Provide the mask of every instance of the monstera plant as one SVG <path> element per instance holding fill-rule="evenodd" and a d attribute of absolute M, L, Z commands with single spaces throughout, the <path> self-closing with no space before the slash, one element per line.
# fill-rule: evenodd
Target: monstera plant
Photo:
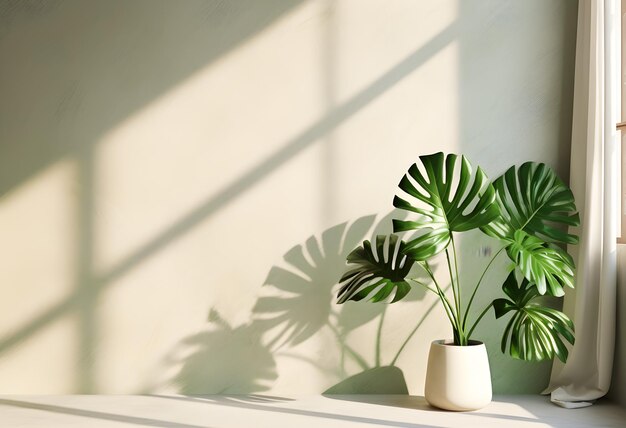
<path fill-rule="evenodd" d="M 419 157 L 420 162 L 412 165 L 399 183 L 399 191 L 392 202 L 395 207 L 413 213 L 414 218 L 407 220 L 393 220 L 393 234 L 376 236 L 372 241 L 365 241 L 346 258 L 350 267 L 340 280 L 338 303 L 363 300 L 396 302 L 404 298 L 413 286 L 425 287 L 439 298 L 452 327 L 453 345 L 464 346 L 473 344 L 472 335 L 478 323 L 493 307 L 496 319 L 512 313 L 504 332 L 501 345 L 514 358 L 536 361 L 556 357 L 565 362 L 569 350 L 564 342 L 574 343 L 574 325 L 566 315 L 541 303 L 541 295 L 563 296 L 565 287 L 573 287 L 574 262 L 564 248 L 564 244 L 576 244 L 579 237 L 567 232 L 568 226 L 578 226 L 579 219 L 571 191 L 546 164 L 529 162 L 509 168 L 503 175 L 491 182 L 481 168 L 473 169 L 466 157 L 453 154 L 436 153 Z M 456 241 L 458 233 L 478 229 L 499 242 L 501 246 L 471 289 L 462 291 Z M 492 263 L 501 252 L 506 252 L 513 268 L 502 284 L 503 297 L 493 300 L 472 320 L 470 315 L 474 299 Z M 445 252 L 449 278 L 449 288 L 434 275 L 431 258 Z M 410 279 L 409 274 L 416 264 L 431 278 L 427 283 Z"/>

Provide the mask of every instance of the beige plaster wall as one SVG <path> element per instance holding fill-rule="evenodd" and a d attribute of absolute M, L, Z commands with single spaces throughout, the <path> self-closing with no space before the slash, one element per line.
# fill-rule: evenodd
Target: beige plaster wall
<path fill-rule="evenodd" d="M 396 361 L 412 394 L 421 394 L 429 342 L 451 334 L 440 307 L 430 311 L 434 299 L 416 291 L 410 300 L 387 307 L 377 356 L 376 333 L 385 305 L 334 305 L 333 294 L 346 252 L 376 229 L 386 231 L 396 183 L 419 154 L 441 151 L 463 153 L 494 177 L 510 165 L 531 159 L 549 163 L 567 178 L 576 13 L 576 2 L 568 0 L 392 1 L 357 0 L 107 1 L 60 0 L 0 2 L 0 310 L 0 393 L 150 392 L 316 394 L 365 369 L 389 364 L 413 328 L 420 325 Z M 488 341 L 496 392 L 537 392 L 547 381 L 549 366 L 514 362 L 498 352 L 502 323 L 482 325 L 478 335 Z M 493 243 L 476 234 L 463 243 L 463 264 L 469 283 L 487 259 L 482 255 Z M 495 274 L 480 301 L 498 292 L 503 276 Z M 384 375 L 381 387 L 395 388 L 393 376 Z"/>

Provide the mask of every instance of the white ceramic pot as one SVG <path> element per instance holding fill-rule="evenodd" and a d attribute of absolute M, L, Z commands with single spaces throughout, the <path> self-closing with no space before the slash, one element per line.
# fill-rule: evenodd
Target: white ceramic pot
<path fill-rule="evenodd" d="M 431 405 L 445 410 L 460 411 L 476 410 L 484 407 L 492 401 L 492 389 L 488 357 L 485 346 L 482 342 L 472 340 L 468 346 L 455 346 L 452 341 L 437 340 L 433 342 L 430 347 L 425 386 L 425 398 Z"/>

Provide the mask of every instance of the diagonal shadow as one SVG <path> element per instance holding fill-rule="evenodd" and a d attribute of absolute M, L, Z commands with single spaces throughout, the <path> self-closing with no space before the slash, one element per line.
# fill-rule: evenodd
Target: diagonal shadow
<path fill-rule="evenodd" d="M 211 215 L 219 209 L 240 196 L 256 184 L 300 153 L 330 131 L 335 129 L 403 79 L 455 39 L 457 32 L 456 24 L 451 24 L 423 46 L 412 53 L 376 80 L 361 92 L 327 114 L 321 119 L 241 177 L 225 187 L 215 195 L 186 214 L 157 237 L 145 244 L 134 253 L 99 278 L 99 282 L 107 283 L 121 277 L 142 261 L 155 253 L 169 243 L 190 230 L 200 222 Z"/>
<path fill-rule="evenodd" d="M 169 421 L 165 421 L 148 418 L 115 414 L 103 412 L 79 409 L 71 408 L 63 406 L 52 405 L 5 399 L 0 399 L 0 406 L 9 406 L 21 408 L 62 414 L 76 416 L 85 418 L 105 420 L 116 422 L 161 428 L 210 428 L 205 425 L 194 425 Z"/>
<path fill-rule="evenodd" d="M 76 264 L 72 294 L 21 330 L 22 335 L 14 335 L 2 345 L 7 349 L 67 313 L 72 312 L 77 336 L 76 349 L 76 389 L 82 393 L 97 390 L 94 372 L 95 347 L 98 333 L 98 298 L 103 289 L 94 273 L 93 253 L 96 246 L 93 222 L 96 210 L 95 185 L 95 148 L 100 136 L 169 89 L 240 45 L 300 4 L 304 0 L 270 0 L 253 3 L 243 0 L 190 0 L 183 8 L 173 2 L 140 0 L 130 3 L 67 0 L 63 2 L 0 2 L 0 56 L 13 58 L 0 67 L 0 110 L 11 113 L 0 117 L 0 197 L 40 170 L 68 155 L 76 160 Z"/>
<path fill-rule="evenodd" d="M 402 428 L 439 428 L 431 425 L 417 424 L 409 422 L 391 421 L 386 419 L 382 419 L 359 416 L 355 416 L 324 412 L 274 406 L 266 406 L 246 401 L 234 399 L 228 396 L 178 396 L 150 395 L 156 397 L 193 402 L 203 402 L 221 406 L 260 411 L 281 413 L 302 416 L 312 417 L 329 420 L 353 422 L 365 425 L 372 425 Z"/>
<path fill-rule="evenodd" d="M 0 144 L 0 196 L 38 172 L 64 156 L 81 151 L 85 145 L 94 146 L 100 136 L 171 88 L 242 44 L 300 5 L 305 0 L 266 0 L 259 2 L 244 0 L 188 0 L 183 8 L 177 2 L 144 0 L 127 1 L 67 0 L 62 2 L 0 2 L 0 41 L 9 41 L 0 50 L 4 57 L 0 71 L 0 107 L 12 112 L 12 118 L 37 123 L 41 126 L 13 126 L 7 121 L 3 136 L 4 144 Z M 60 133 L 58 122 L 71 122 L 71 131 Z M 80 35 L 71 40 L 69 34 Z"/>
<path fill-rule="evenodd" d="M 170 243 L 190 230 L 219 209 L 243 194 L 257 183 L 314 143 L 321 137 L 339 126 L 422 65 L 456 38 L 460 30 L 457 23 L 452 23 L 373 82 L 365 89 L 327 114 L 258 165 L 186 214 L 159 235 L 141 247 L 107 272 L 95 278 L 93 282 L 93 288 L 101 288 L 105 287 L 131 270 L 140 263 L 153 255 Z M 78 297 L 70 295 L 64 300 L 55 305 L 26 324 L 11 333 L 0 341 L 0 354 L 25 339 L 75 306 Z"/>

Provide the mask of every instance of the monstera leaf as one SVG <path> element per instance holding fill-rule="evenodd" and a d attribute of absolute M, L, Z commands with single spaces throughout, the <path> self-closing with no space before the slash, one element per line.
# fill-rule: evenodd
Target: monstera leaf
<path fill-rule="evenodd" d="M 551 247 L 540 239 L 530 235 L 519 229 L 514 235 L 514 239 L 506 249 L 509 256 L 517 265 L 527 280 L 535 284 L 539 293 L 544 295 L 548 289 L 550 294 L 559 297 L 564 295 L 563 285 L 573 288 L 574 273 L 572 258 L 564 251 L 555 247 Z"/>
<path fill-rule="evenodd" d="M 565 232 L 567 226 L 577 226 L 580 222 L 579 215 L 575 213 L 576 209 L 572 192 L 557 176 L 549 167 L 542 163 L 526 162 L 517 169 L 513 166 L 493 182 L 496 193 L 496 199 L 501 215 L 491 223 L 482 227 L 482 231 L 491 236 L 501 239 L 514 239 L 514 235 L 517 230 L 522 230 L 531 235 L 551 243 L 572 244 L 578 243 L 578 236 Z"/>
<path fill-rule="evenodd" d="M 452 154 L 445 156 L 442 152 L 419 157 L 426 175 L 414 163 L 399 184 L 400 189 L 420 202 L 419 207 L 398 196 L 395 197 L 393 203 L 395 207 L 416 213 L 421 216 L 415 221 L 394 220 L 394 232 L 416 230 L 420 232 L 417 238 L 410 240 L 407 244 L 404 252 L 416 260 L 425 260 L 442 251 L 449 245 L 452 232 L 466 231 L 487 225 L 498 216 L 498 207 L 495 203 L 495 192 L 483 170 L 479 168 L 473 175 L 471 165 L 465 157 Z"/>
<path fill-rule="evenodd" d="M 523 360 L 538 361 L 557 357 L 565 363 L 568 355 L 568 350 L 563 339 L 574 345 L 574 326 L 571 320 L 563 313 L 554 309 L 545 307 L 534 301 L 539 295 L 537 289 L 525 278 L 519 287 L 514 272 L 511 272 L 501 288 L 510 299 L 497 299 L 493 301 L 496 319 L 512 311 L 513 315 L 508 323 L 503 334 L 501 345 L 502 353 L 506 352 L 507 344 L 509 342 L 509 353 L 512 357 Z"/>
<path fill-rule="evenodd" d="M 343 303 L 349 300 L 358 301 L 372 294 L 371 301 L 377 302 L 385 300 L 395 289 L 395 294 L 391 303 L 398 301 L 407 295 L 411 287 L 405 279 L 415 261 L 403 254 L 406 244 L 396 235 L 392 234 L 388 236 L 377 235 L 374 243 L 375 247 L 367 240 L 348 255 L 347 260 L 349 264 L 358 265 L 345 273 L 340 280 L 342 284 L 338 294 L 338 303 Z"/>

